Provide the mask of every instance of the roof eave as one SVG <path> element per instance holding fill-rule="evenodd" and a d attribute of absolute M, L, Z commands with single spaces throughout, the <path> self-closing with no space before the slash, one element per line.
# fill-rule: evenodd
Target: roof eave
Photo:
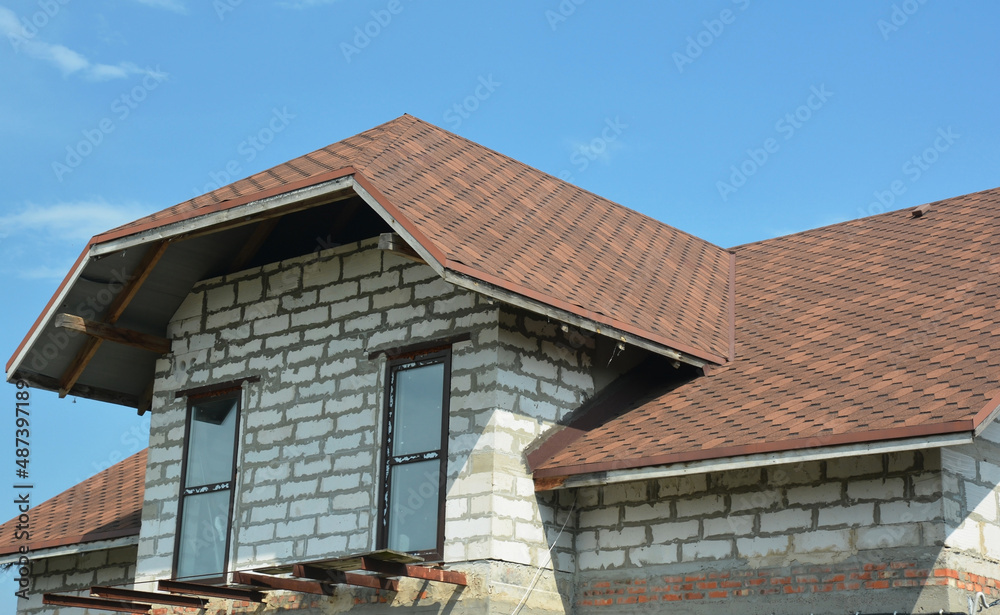
<path fill-rule="evenodd" d="M 795 448 L 765 452 L 740 454 L 667 463 L 657 463 L 655 458 L 651 458 L 653 463 L 621 464 L 629 466 L 615 468 L 613 462 L 608 464 L 593 464 L 586 470 L 580 467 L 545 468 L 534 471 L 536 491 L 608 485 L 619 483 L 708 473 L 825 460 L 862 455 L 879 454 L 965 445 L 973 443 L 975 435 L 971 429 L 946 433 L 937 433 L 906 438 L 874 440 L 811 448 Z"/>

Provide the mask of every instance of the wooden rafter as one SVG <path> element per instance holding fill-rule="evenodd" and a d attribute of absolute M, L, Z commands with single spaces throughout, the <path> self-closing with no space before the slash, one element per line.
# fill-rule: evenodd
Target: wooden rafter
<path fill-rule="evenodd" d="M 392 591 L 398 591 L 398 581 L 377 576 L 352 573 L 338 570 L 319 568 L 303 564 L 296 564 L 293 568 L 294 577 L 309 579 L 336 584 L 345 584 Z"/>
<path fill-rule="evenodd" d="M 91 595 L 96 597 L 114 600 L 139 601 L 152 604 L 174 606 L 189 608 L 203 609 L 207 607 L 209 601 L 204 598 L 143 591 L 139 591 L 108 587 L 95 586 L 91 588 Z"/>
<path fill-rule="evenodd" d="M 230 264 L 229 271 L 233 272 L 242 270 L 245 266 L 257 253 L 272 233 L 274 229 L 280 221 L 280 216 L 260 221 L 240 251 Z"/>
<path fill-rule="evenodd" d="M 152 608 L 152 604 L 146 604 L 111 600 L 70 595 L 52 594 L 43 594 L 43 604 L 55 606 L 73 607 L 84 609 L 104 610 L 127 613 L 145 614 Z"/>
<path fill-rule="evenodd" d="M 335 588 L 335 584 L 281 577 L 255 573 L 235 572 L 233 579 L 235 583 L 265 589 L 282 590 L 319 595 L 333 595 Z"/>
<path fill-rule="evenodd" d="M 113 300 L 103 320 L 103 324 L 111 325 L 115 324 L 164 254 L 169 244 L 168 240 L 162 240 L 150 246 L 143 258 L 136 268 L 134 275 Z M 59 388 L 59 396 L 64 397 L 74 386 L 102 343 L 100 338 L 91 337 L 85 343 L 61 378 Z"/>
<path fill-rule="evenodd" d="M 157 590 L 177 594 L 190 595 L 259 603 L 263 602 L 264 594 L 259 591 L 208 585 L 197 583 L 162 580 L 157 583 Z"/>
<path fill-rule="evenodd" d="M 56 316 L 53 324 L 57 327 L 77 331 L 102 340 L 126 345 L 160 354 L 165 354 L 171 351 L 171 343 L 169 339 L 132 330 L 85 319 L 79 316 L 63 313 Z"/>

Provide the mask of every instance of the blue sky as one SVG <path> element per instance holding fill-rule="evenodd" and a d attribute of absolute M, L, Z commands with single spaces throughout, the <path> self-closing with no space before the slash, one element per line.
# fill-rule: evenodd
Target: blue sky
<path fill-rule="evenodd" d="M 1 342 L 8 358 L 91 235 L 409 113 L 725 247 L 1000 186 L 1000 115 L 996 113 L 999 5 L 988 1 L 873 0 L 830 3 L 718 0 L 690 3 L 641 1 L 557 0 L 452 3 L 411 0 L 0 0 L 0 271 L 7 289 Z M 149 422 L 128 409 L 34 393 L 31 467 L 36 502 L 55 494 L 141 447 Z M 13 387 L 7 386 L 8 418 L 0 421 L 13 480 Z M 13 590 L 9 581 L 0 588 L 0 609 Z M 16 513 L 10 502 L 0 508 L 5 520 Z"/>

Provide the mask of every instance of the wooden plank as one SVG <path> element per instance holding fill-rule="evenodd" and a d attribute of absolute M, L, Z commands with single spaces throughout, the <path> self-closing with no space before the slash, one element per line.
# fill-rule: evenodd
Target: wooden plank
<path fill-rule="evenodd" d="M 136 268 L 135 274 L 113 300 L 104 319 L 105 324 L 114 325 L 164 254 L 169 244 L 168 240 L 162 240 L 152 245 Z M 97 351 L 102 341 L 96 338 L 90 338 L 71 363 L 60 380 L 59 397 L 63 399 L 76 383 Z"/>
<path fill-rule="evenodd" d="M 279 577 L 255 573 L 235 572 L 233 579 L 235 583 L 264 589 L 283 590 L 319 595 L 333 595 L 335 588 L 333 584 L 297 579 Z"/>
<path fill-rule="evenodd" d="M 466 575 L 460 572 L 428 567 L 424 566 L 405 564 L 375 559 L 368 557 L 362 557 L 362 567 L 358 570 L 365 570 L 389 576 L 406 577 L 448 583 L 461 586 L 467 585 Z"/>
<path fill-rule="evenodd" d="M 164 254 L 169 245 L 169 241 L 164 240 L 153 244 L 147 251 L 143 258 L 137 266 L 134 274 L 112 302 L 104 319 L 105 324 L 115 324 L 151 273 Z"/>
<path fill-rule="evenodd" d="M 220 587 L 196 583 L 161 580 L 157 586 L 158 591 L 163 591 L 175 594 L 182 594 L 259 603 L 263 602 L 264 594 L 258 591 L 226 587 Z"/>
<path fill-rule="evenodd" d="M 107 599 L 133 601 L 140 601 L 144 603 L 202 609 L 207 607 L 209 601 L 203 598 L 188 596 L 181 596 L 161 593 L 131 590 L 109 587 L 96 586 L 91 588 L 91 595 Z"/>
<path fill-rule="evenodd" d="M 152 608 L 152 604 L 145 604 L 129 602 L 125 602 L 78 596 L 74 596 L 43 593 L 43 604 L 85 609 L 104 610 L 127 613 L 144 614 Z"/>
<path fill-rule="evenodd" d="M 171 351 L 171 340 L 161 337 L 85 319 L 76 315 L 61 313 L 55 317 L 53 324 L 57 327 L 80 332 L 102 340 L 122 344 L 160 354 L 165 354 Z"/>
<path fill-rule="evenodd" d="M 293 576 L 330 583 L 351 585 L 391 591 L 398 591 L 398 581 L 373 575 L 357 574 L 334 569 L 326 569 L 297 563 L 293 568 Z"/>
<path fill-rule="evenodd" d="M 419 263 L 426 264 L 425 260 L 397 234 L 393 233 L 381 233 L 378 246 L 380 250 L 384 250 Z"/>

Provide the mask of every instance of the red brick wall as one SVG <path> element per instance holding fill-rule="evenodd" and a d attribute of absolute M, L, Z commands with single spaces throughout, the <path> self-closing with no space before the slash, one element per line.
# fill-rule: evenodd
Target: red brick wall
<path fill-rule="evenodd" d="M 806 566 L 737 571 L 704 572 L 682 576 L 666 576 L 644 579 L 594 580 L 580 583 L 577 603 L 586 606 L 602 606 L 695 600 L 727 599 L 731 603 L 743 597 L 790 594 L 814 594 L 864 590 L 885 590 L 929 586 L 951 587 L 970 592 L 983 592 L 990 597 L 1000 597 L 1000 580 L 945 568 L 923 569 L 910 561 L 874 564 L 843 564 L 820 566 Z"/>

